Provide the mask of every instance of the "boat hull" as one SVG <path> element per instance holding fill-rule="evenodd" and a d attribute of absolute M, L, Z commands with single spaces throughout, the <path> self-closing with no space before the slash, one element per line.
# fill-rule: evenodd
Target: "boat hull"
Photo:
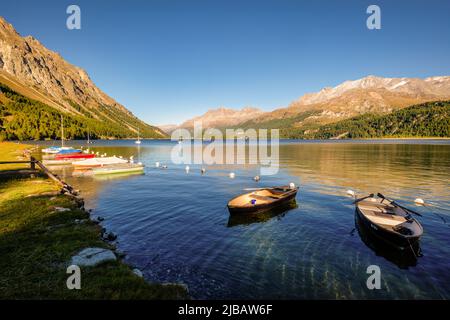
<path fill-rule="evenodd" d="M 405 236 L 395 232 L 390 231 L 376 224 L 371 221 L 363 214 L 359 208 L 356 208 L 356 215 L 359 222 L 365 226 L 368 232 L 376 238 L 382 241 L 388 245 L 402 250 L 406 248 L 410 248 L 411 246 L 416 245 L 420 238 L 420 236 Z"/>
<path fill-rule="evenodd" d="M 94 158 L 96 156 L 93 154 L 75 153 L 71 154 L 66 154 L 56 155 L 55 158 L 57 160 L 70 159 L 74 159 L 81 160 Z"/>
<path fill-rule="evenodd" d="M 374 235 L 370 228 L 362 222 L 355 210 L 355 227 L 363 243 L 374 252 L 377 256 L 381 256 L 392 263 L 393 263 L 402 269 L 408 269 L 409 267 L 416 266 L 417 264 L 418 257 L 422 256 L 420 245 L 420 241 L 416 241 L 409 249 L 398 248 L 388 244 L 384 241 Z"/>
<path fill-rule="evenodd" d="M 289 202 L 294 201 L 298 191 L 298 187 L 288 195 L 278 200 L 272 202 L 255 205 L 251 207 L 237 207 L 228 205 L 228 209 L 231 214 L 236 215 L 249 214 L 253 214 L 262 213 L 273 209 L 282 206 L 287 205 Z"/>
<path fill-rule="evenodd" d="M 108 167 L 102 168 L 98 168 L 93 170 L 93 174 L 96 175 L 118 174 L 131 173 L 139 173 L 144 171 L 144 167 L 142 166 L 138 166 L 140 167 L 135 167 L 125 168 L 127 167 L 121 168 L 106 168 Z"/>

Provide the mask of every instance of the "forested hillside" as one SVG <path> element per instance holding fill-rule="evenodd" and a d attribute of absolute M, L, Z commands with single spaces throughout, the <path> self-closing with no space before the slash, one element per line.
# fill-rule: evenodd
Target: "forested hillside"
<path fill-rule="evenodd" d="M 26 97 L 12 90 L 8 87 L 0 83 L 0 140 L 26 140 L 61 139 L 61 114 L 58 110 L 43 103 Z M 101 113 L 99 112 L 96 118 L 89 114 L 84 114 L 84 117 L 79 116 L 67 113 L 63 113 L 65 136 L 66 139 L 86 139 L 89 132 L 91 139 L 100 138 L 119 138 L 136 137 L 136 128 L 139 128 L 141 137 L 150 138 L 159 138 L 164 137 L 160 134 L 158 129 L 145 124 L 136 118 L 129 117 L 123 123 L 108 106 L 101 106 Z M 78 108 L 76 104 L 72 102 L 74 108 Z"/>
<path fill-rule="evenodd" d="M 281 130 L 281 135 L 286 138 L 315 139 L 334 139 L 338 138 L 345 139 L 370 138 L 397 137 L 450 137 L 450 101 L 424 103 L 401 109 L 385 115 L 366 114 L 352 118 L 314 128 L 305 129 L 305 128 L 298 129 L 290 128 Z"/>

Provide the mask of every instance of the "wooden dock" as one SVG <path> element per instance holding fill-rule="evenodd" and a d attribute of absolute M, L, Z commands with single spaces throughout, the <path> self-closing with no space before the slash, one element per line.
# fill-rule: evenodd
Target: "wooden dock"
<path fill-rule="evenodd" d="M 58 175 L 51 172 L 42 162 L 38 160 L 34 157 L 28 152 L 24 152 L 24 156 L 29 158 L 29 160 L 7 161 L 0 161 L 0 165 L 5 164 L 30 164 L 30 172 L 34 172 L 38 170 L 42 171 L 44 173 L 51 179 L 57 183 L 62 187 L 62 192 L 68 193 L 72 195 L 77 196 L 78 192 L 71 186 L 61 179 Z M 13 173 L 16 171 L 12 170 L 7 173 Z"/>

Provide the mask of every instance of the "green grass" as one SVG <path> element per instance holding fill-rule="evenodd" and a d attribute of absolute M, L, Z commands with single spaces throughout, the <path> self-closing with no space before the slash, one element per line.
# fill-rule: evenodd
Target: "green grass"
<path fill-rule="evenodd" d="M 81 272 L 81 290 L 69 290 L 66 286 L 67 275 L 66 269 L 71 257 L 85 247 L 100 247 L 114 249 L 109 245 L 100 239 L 101 227 L 90 220 L 87 212 L 78 208 L 74 200 L 65 195 L 51 196 L 39 196 L 41 193 L 60 190 L 58 186 L 48 179 L 39 175 L 35 178 L 18 178 L 10 176 L 0 178 L 0 299 L 172 299 L 189 298 L 183 286 L 173 285 L 151 284 L 132 273 L 131 268 L 119 260 L 102 264 L 95 267 L 82 267 Z M 55 207 L 71 208 L 69 212 L 56 212 Z M 75 219 L 82 219 L 84 223 L 75 223 Z M 2 144 L 4 151 L 11 145 Z M 14 153 L 10 152 L 9 157 L 14 157 Z M 6 153 L 1 154 L 7 159 Z"/>
<path fill-rule="evenodd" d="M 33 147 L 31 146 L 22 144 L 7 142 L 0 142 L 0 161 L 23 161 L 27 160 L 23 155 L 24 151 Z M 0 164 L 0 171 L 10 170 L 27 169 L 31 168 L 29 164 Z"/>

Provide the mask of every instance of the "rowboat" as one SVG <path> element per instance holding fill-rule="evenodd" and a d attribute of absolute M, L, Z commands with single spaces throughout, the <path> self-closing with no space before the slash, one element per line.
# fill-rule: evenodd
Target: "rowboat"
<path fill-rule="evenodd" d="M 128 163 L 128 161 L 124 159 L 122 159 L 114 156 L 112 157 L 102 157 L 89 159 L 78 161 L 74 161 L 72 164 L 77 168 L 92 168 L 105 166 L 107 165 L 124 164 Z"/>
<path fill-rule="evenodd" d="M 386 198 L 380 194 L 376 197 L 372 195 L 359 199 L 355 201 L 357 216 L 361 221 L 370 231 L 374 236 L 388 244 L 399 249 L 409 248 L 415 244 L 419 240 L 423 233 L 423 227 L 412 215 L 417 213 L 398 204 L 394 201 Z"/>
<path fill-rule="evenodd" d="M 92 169 L 94 175 L 118 174 L 129 173 L 139 173 L 144 171 L 144 165 L 140 164 L 128 163 L 124 163 L 126 164 L 121 164 L 111 165 L 99 168 L 96 168 Z"/>
<path fill-rule="evenodd" d="M 55 160 L 72 159 L 82 160 L 87 159 L 95 158 L 95 154 L 77 153 L 71 153 L 67 154 L 58 154 L 55 156 Z"/>
<path fill-rule="evenodd" d="M 366 226 L 361 220 L 355 211 L 355 228 L 364 244 L 374 252 L 378 256 L 380 256 L 393 263 L 402 269 L 406 269 L 413 266 L 417 265 L 418 257 L 422 256 L 420 245 L 420 240 L 411 246 L 411 250 L 406 250 L 398 248 L 388 244 L 377 237 L 373 235 L 371 228 Z"/>
<path fill-rule="evenodd" d="M 260 213 L 283 205 L 295 199 L 295 197 L 299 188 L 292 185 L 290 186 L 283 186 L 268 188 L 262 188 L 255 191 L 243 194 L 231 199 L 228 203 L 228 207 L 230 214 L 239 214 Z"/>
<path fill-rule="evenodd" d="M 55 166 L 56 165 L 71 165 L 73 161 L 73 159 L 58 159 L 60 160 L 52 159 L 47 159 L 42 161 L 42 163 L 45 165 Z"/>

